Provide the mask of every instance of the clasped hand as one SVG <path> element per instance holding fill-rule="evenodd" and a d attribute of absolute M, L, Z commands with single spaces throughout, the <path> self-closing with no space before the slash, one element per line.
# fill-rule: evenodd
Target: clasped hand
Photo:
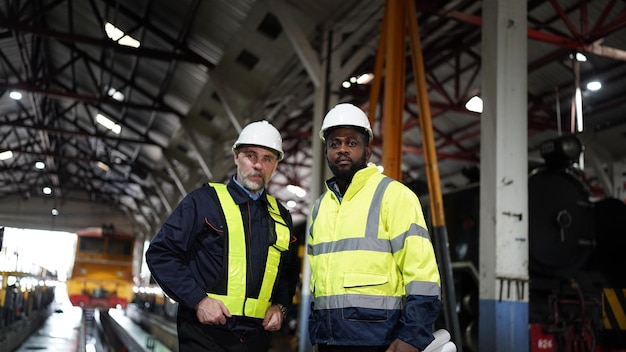
<path fill-rule="evenodd" d="M 214 325 L 222 325 L 226 324 L 227 319 L 232 316 L 228 309 L 221 300 L 208 297 L 204 297 L 196 306 L 196 312 L 199 322 L 203 324 Z M 279 307 L 273 304 L 266 313 L 262 323 L 263 328 L 268 331 L 278 331 L 281 327 L 283 318 L 282 313 Z"/>

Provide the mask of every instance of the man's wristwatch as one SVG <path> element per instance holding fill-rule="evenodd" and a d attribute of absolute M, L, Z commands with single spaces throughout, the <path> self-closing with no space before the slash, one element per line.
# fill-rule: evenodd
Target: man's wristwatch
<path fill-rule="evenodd" d="M 287 315 L 287 309 L 284 305 L 280 304 L 276 304 L 280 310 L 282 315 L 283 320 L 285 320 Z"/>

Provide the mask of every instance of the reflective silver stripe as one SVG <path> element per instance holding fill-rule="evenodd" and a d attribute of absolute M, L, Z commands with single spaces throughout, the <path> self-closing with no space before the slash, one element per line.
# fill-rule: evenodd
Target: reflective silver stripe
<path fill-rule="evenodd" d="M 406 295 L 419 295 L 432 296 L 436 296 L 440 299 L 441 292 L 439 286 L 436 282 L 416 281 L 412 281 L 406 285 Z"/>
<path fill-rule="evenodd" d="M 360 250 L 364 250 L 380 252 L 390 252 L 395 253 L 403 249 L 405 241 L 409 236 L 419 236 L 431 240 L 428 231 L 424 228 L 417 224 L 411 224 L 410 228 L 404 233 L 396 237 L 390 241 L 385 239 L 378 239 L 379 222 L 383 196 L 387 188 L 394 180 L 385 176 L 379 183 L 373 195 L 369 210 L 368 211 L 365 238 L 352 238 L 314 245 L 308 244 L 307 248 L 309 254 L 316 255 L 347 251 Z M 316 200 L 311 213 L 313 223 L 317 217 L 324 194 Z M 311 235 L 313 224 L 308 231 Z"/>
<path fill-rule="evenodd" d="M 323 243 L 316 245 L 308 244 L 308 253 L 315 255 L 355 250 L 365 250 L 381 252 L 391 252 L 391 246 L 388 240 L 378 240 L 379 219 L 383 195 L 387 187 L 394 180 L 388 177 L 384 177 L 377 186 L 375 191 L 368 211 L 365 238 L 356 238 L 345 239 L 327 243 Z M 316 202 L 312 210 L 312 223 L 314 222 L 318 214 L 321 201 L 324 197 L 324 193 Z M 312 232 L 312 226 L 308 231 Z"/>
<path fill-rule="evenodd" d="M 397 237 L 390 241 L 385 239 L 355 238 L 344 239 L 332 242 L 321 243 L 314 245 L 309 244 L 308 247 L 309 253 L 313 255 L 317 255 L 333 253 L 345 251 L 362 250 L 381 252 L 390 252 L 394 253 L 402 250 L 406 239 L 410 236 L 417 236 L 429 238 L 427 230 L 416 224 L 412 224 L 410 230 Z"/>
<path fill-rule="evenodd" d="M 315 220 L 319 211 L 319 208 L 321 201 L 325 195 L 327 191 L 327 189 L 315 202 L 314 206 L 311 213 L 312 219 Z"/>
<path fill-rule="evenodd" d="M 395 253 L 402 249 L 407 238 L 411 236 L 418 236 L 426 239 L 430 241 L 430 237 L 428 231 L 420 225 L 414 223 L 410 225 L 409 230 L 402 234 L 392 239 L 391 240 L 391 247 L 394 253 Z"/>
<path fill-rule="evenodd" d="M 313 236 L 313 225 L 316 218 L 318 214 L 321 201 L 325 195 L 327 191 L 325 191 L 315 202 L 311 211 L 311 225 L 309 228 L 309 236 Z M 312 249 L 310 245 L 307 246 L 307 248 L 309 253 L 310 253 Z"/>
<path fill-rule="evenodd" d="M 391 250 L 390 244 L 388 240 L 353 238 L 348 239 L 344 239 L 332 242 L 328 242 L 310 246 L 308 247 L 313 250 L 314 255 L 318 255 L 332 253 L 347 251 L 364 250 L 382 252 L 390 252 Z"/>
<path fill-rule="evenodd" d="M 369 295 L 347 294 L 335 295 L 331 296 L 315 297 L 314 302 L 314 310 L 325 309 L 338 309 L 352 307 L 366 308 L 391 310 L 396 309 L 401 309 L 403 298 L 396 296 L 381 296 Z"/>
<path fill-rule="evenodd" d="M 365 238 L 372 239 L 378 238 L 379 221 L 383 195 L 387 187 L 393 180 L 389 177 L 384 177 L 379 183 L 374 193 L 370 206 L 368 213 L 365 231 Z"/>

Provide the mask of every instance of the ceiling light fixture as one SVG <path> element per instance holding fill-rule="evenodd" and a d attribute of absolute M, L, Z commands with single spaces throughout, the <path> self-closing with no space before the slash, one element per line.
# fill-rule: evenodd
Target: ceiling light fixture
<path fill-rule="evenodd" d="M 465 104 L 465 108 L 471 112 L 482 113 L 483 109 L 483 101 L 480 97 L 476 95 L 469 99 L 467 103 Z"/>
<path fill-rule="evenodd" d="M 5 160 L 9 159 L 13 157 L 13 155 L 12 151 L 8 150 L 7 151 L 1 152 L 0 155 L 0 160 Z"/>
<path fill-rule="evenodd" d="M 96 117 L 96 122 L 97 122 L 108 129 L 117 134 L 121 134 L 121 126 L 102 114 L 97 114 Z"/>
<path fill-rule="evenodd" d="M 300 198 L 302 198 L 306 196 L 306 191 L 302 188 L 298 186 L 289 184 L 291 185 L 287 185 L 287 190 L 294 194 L 295 195 Z"/>
<path fill-rule="evenodd" d="M 570 54 L 570 58 L 575 60 L 579 62 L 586 62 L 587 60 L 587 58 L 583 53 L 577 52 L 574 54 Z"/>
<path fill-rule="evenodd" d="M 117 42 L 118 44 L 126 46 L 138 48 L 140 46 L 140 42 L 134 38 L 130 36 L 125 34 L 123 31 L 107 21 L 104 26 L 105 31 L 108 37 L 112 40 Z"/>
<path fill-rule="evenodd" d="M 602 87 L 602 85 L 600 81 L 589 81 L 586 86 L 588 91 L 597 91 L 601 89 Z"/>
<path fill-rule="evenodd" d="M 9 97 L 14 100 L 21 100 L 23 96 L 21 92 L 17 91 L 12 91 L 9 93 Z"/>
<path fill-rule="evenodd" d="M 107 94 L 115 100 L 118 101 L 123 101 L 125 97 L 125 95 L 121 92 L 117 90 L 114 88 L 109 88 Z"/>
<path fill-rule="evenodd" d="M 361 85 L 365 85 L 370 83 L 373 79 L 375 74 L 371 73 L 365 73 L 358 76 L 353 76 L 351 77 L 347 80 L 342 82 L 342 87 L 346 89 L 350 88 L 353 84 Z"/>
<path fill-rule="evenodd" d="M 101 161 L 98 161 L 96 164 L 99 168 L 105 171 L 109 171 L 110 169 L 110 167 L 105 163 Z"/>
<path fill-rule="evenodd" d="M 127 46 L 137 48 L 140 46 L 140 42 L 137 40 L 131 37 L 132 36 L 125 35 L 125 36 L 121 38 L 118 42 L 118 44 L 125 46 Z"/>
<path fill-rule="evenodd" d="M 113 40 L 116 41 L 120 39 L 124 34 L 124 32 L 112 24 L 108 22 L 106 22 L 104 27 L 108 37 Z"/>
<path fill-rule="evenodd" d="M 575 105 L 576 127 L 578 132 L 583 132 L 583 125 L 582 94 L 581 89 L 577 87 L 575 90 L 575 95 L 574 99 Z"/>
<path fill-rule="evenodd" d="M 35 168 L 39 169 L 40 170 L 46 169 L 45 168 L 45 163 L 41 161 L 37 161 L 35 164 Z"/>
<path fill-rule="evenodd" d="M 359 84 L 364 85 L 370 83 L 374 78 L 374 74 L 372 73 L 366 73 L 361 75 L 357 78 L 356 83 Z"/>

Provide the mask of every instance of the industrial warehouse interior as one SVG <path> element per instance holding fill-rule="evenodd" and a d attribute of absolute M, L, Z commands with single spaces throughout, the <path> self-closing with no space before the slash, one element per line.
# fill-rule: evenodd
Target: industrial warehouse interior
<path fill-rule="evenodd" d="M 487 201 L 479 199 L 481 171 L 486 170 L 482 110 L 498 98 L 484 95 L 486 76 L 517 82 L 526 92 L 526 155 L 512 163 L 528 166 L 528 220 L 531 271 L 549 272 L 590 289 L 552 288 L 553 277 L 531 277 L 529 320 L 529 350 L 534 351 L 574 351 L 571 346 L 584 346 L 580 351 L 626 351 L 625 282 L 616 268 L 625 267 L 620 249 L 626 245 L 626 114 L 626 2 L 619 0 L 527 0 L 525 23 L 497 23 L 485 13 L 506 13 L 515 0 L 396 1 L 415 11 L 413 16 L 385 11 L 394 0 L 241 0 L 131 1 L 101 0 L 79 1 L 65 0 L 5 1 L 0 4 L 0 227 L 76 233 L 95 229 L 133 237 L 132 268 L 135 285 L 155 288 L 142 258 L 147 244 L 184 195 L 208 182 L 226 182 L 234 173 L 232 145 L 244 125 L 266 119 L 280 130 L 285 154 L 267 190 L 289 209 L 303 239 L 310 207 L 321 191 L 322 179 L 328 178 L 318 133 L 324 114 L 337 103 L 348 102 L 360 107 L 373 121 L 372 163 L 385 165 L 389 159 L 387 145 L 396 144 L 400 160 L 397 179 L 415 191 L 428 209 L 428 146 L 423 135 L 423 103 L 429 106 L 436 165 L 446 216 L 447 239 L 439 244 L 448 261 L 453 288 L 444 285 L 444 295 L 456 290 L 455 300 L 445 307 L 439 327 L 449 330 L 459 351 L 478 351 L 479 247 L 478 219 Z M 385 137 L 385 99 L 389 90 L 404 93 L 398 137 Z M 291 324 L 282 330 L 292 350 L 309 350 L 299 330 L 306 319 L 295 304 Z M 404 28 L 403 53 L 397 62 L 391 62 L 385 34 L 395 23 Z M 493 28 L 522 27 L 526 41 L 489 43 L 484 40 L 498 34 Z M 505 73 L 493 65 L 498 56 L 524 52 L 523 65 Z M 561 297 L 560 320 L 554 319 L 555 311 L 534 302 Z M 416 71 L 413 33 L 419 36 L 423 72 Z M 387 76 L 398 70 L 404 79 L 393 88 Z M 162 313 L 171 320 L 172 309 L 162 297 Z M 427 96 L 420 96 L 419 79 L 426 81 Z M 144 303 L 152 293 L 142 292 L 133 299 Z M 497 110 L 504 115 L 517 116 L 513 107 Z M 478 107 L 467 105 L 480 97 Z"/>

